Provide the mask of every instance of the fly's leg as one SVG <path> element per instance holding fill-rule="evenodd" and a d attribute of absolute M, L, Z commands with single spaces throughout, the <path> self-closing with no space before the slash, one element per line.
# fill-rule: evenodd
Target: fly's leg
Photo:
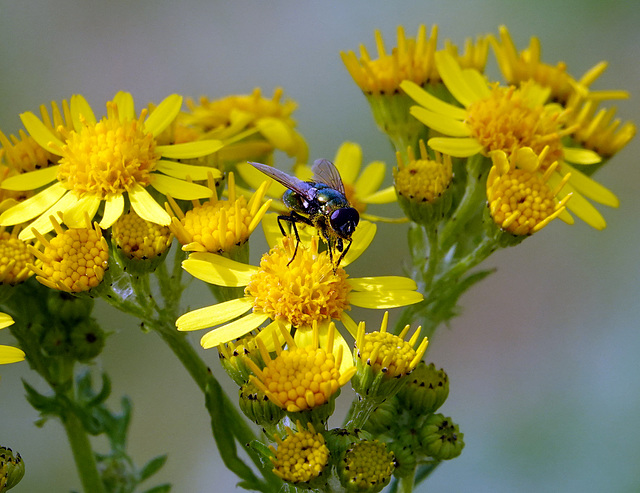
<path fill-rule="evenodd" d="M 352 243 L 352 240 L 348 240 L 349 242 L 345 249 L 342 252 L 335 267 L 336 270 L 339 266 L 341 262 L 347 253 Z"/>
<path fill-rule="evenodd" d="M 290 223 L 296 239 L 296 245 L 294 250 L 294 254 L 287 264 L 288 267 L 295 258 L 300 242 L 301 242 L 296 224 L 297 223 L 301 223 L 309 225 L 313 225 L 313 223 L 307 218 L 293 211 L 288 215 L 279 215 L 277 219 L 279 227 L 283 236 L 287 236 L 282 225 L 281 221 L 286 221 Z"/>

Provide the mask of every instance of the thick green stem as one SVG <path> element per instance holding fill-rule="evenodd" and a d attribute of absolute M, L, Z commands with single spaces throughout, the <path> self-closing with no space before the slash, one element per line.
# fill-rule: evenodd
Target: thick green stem
<path fill-rule="evenodd" d="M 86 493 L 101 493 L 105 491 L 103 485 L 100 475 L 98 471 L 94 453 L 92 449 L 90 441 L 81 421 L 73 412 L 68 412 L 62 419 L 68 440 L 70 444 L 77 469 L 83 488 Z"/>

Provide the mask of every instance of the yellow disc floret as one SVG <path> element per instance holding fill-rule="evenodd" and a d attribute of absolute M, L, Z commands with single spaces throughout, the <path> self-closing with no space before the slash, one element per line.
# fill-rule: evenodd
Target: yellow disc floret
<path fill-rule="evenodd" d="M 79 196 L 87 193 L 104 199 L 108 194 L 120 194 L 133 189 L 135 185 L 148 186 L 160 154 L 155 151 L 156 143 L 151 133 L 144 130 L 144 122 L 147 112 L 143 110 L 138 120 L 120 120 L 116 103 L 107 102 L 108 116 L 95 124 L 84 122 L 80 132 L 70 131 L 65 144 L 60 150 L 61 157 L 59 163 L 58 180 Z"/>
<path fill-rule="evenodd" d="M 0 227 L 0 283 L 14 285 L 25 281 L 32 273 L 27 265 L 33 262 L 33 256 L 28 250 L 27 244 L 18 238 L 17 231 L 11 232 L 7 231 L 4 227 Z"/>
<path fill-rule="evenodd" d="M 317 478 L 323 471 L 329 462 L 329 450 L 326 445 L 324 438 L 320 433 L 316 433 L 312 425 L 308 423 L 308 430 L 303 428 L 298 420 L 298 431 L 294 432 L 286 426 L 287 436 L 284 440 L 276 436 L 278 447 L 270 447 L 273 454 L 271 460 L 274 466 L 273 472 L 283 480 L 293 483 L 305 483 Z"/>
<path fill-rule="evenodd" d="M 314 321 L 320 323 L 334 319 L 340 319 L 342 312 L 349 309 L 348 295 L 351 289 L 347 281 L 347 275 L 342 268 L 335 269 L 326 252 L 318 253 L 318 238 L 314 236 L 309 247 L 299 245 L 294 257 L 296 239 L 292 237 L 284 237 L 282 246 L 276 246 L 263 256 L 258 271 L 252 277 L 245 290 L 246 295 L 254 298 L 254 311 L 260 311 L 268 315 L 272 320 L 283 319 L 295 327 L 311 326 Z"/>
<path fill-rule="evenodd" d="M 134 211 L 130 212 L 120 217 L 112 227 L 112 237 L 116 244 L 128 258 L 142 260 L 151 259 L 163 254 L 170 246 L 173 237 L 168 227 L 147 221 L 139 217 Z"/>
<path fill-rule="evenodd" d="M 50 240 L 37 233 L 36 237 L 45 248 L 41 251 L 30 246 L 30 251 L 41 261 L 29 267 L 36 273 L 38 281 L 51 288 L 71 292 L 77 292 L 86 291 L 99 285 L 108 266 L 109 251 L 107 242 L 102 235 L 100 228 L 95 223 L 95 228 L 73 228 L 65 230 L 52 218 L 57 235 Z"/>
<path fill-rule="evenodd" d="M 371 441 L 362 441 L 355 444 L 347 451 L 344 457 L 341 472 L 343 482 L 348 484 L 349 491 L 364 491 L 370 493 L 379 491 L 389 483 L 395 469 L 395 458 L 393 452 L 387 449 L 386 445 L 376 440 Z"/>
<path fill-rule="evenodd" d="M 449 186 L 453 177 L 451 157 L 447 155 L 436 154 L 435 160 L 429 159 L 423 141 L 420 141 L 421 154 L 420 159 L 416 159 L 412 149 L 408 149 L 409 161 L 405 164 L 399 152 L 397 155 L 398 167 L 393 169 L 394 182 L 397 193 L 413 202 L 435 202 Z"/>

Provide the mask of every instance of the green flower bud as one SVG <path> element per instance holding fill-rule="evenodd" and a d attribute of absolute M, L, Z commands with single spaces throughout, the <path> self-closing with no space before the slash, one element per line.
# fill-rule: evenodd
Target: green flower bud
<path fill-rule="evenodd" d="M 268 428 L 277 424 L 284 416 L 284 410 L 269 400 L 269 398 L 254 384 L 249 382 L 241 386 L 239 393 L 239 406 L 243 413 L 252 421 L 261 426 Z"/>
<path fill-rule="evenodd" d="M 354 444 L 344 455 L 339 470 L 340 480 L 346 491 L 351 492 L 376 493 L 382 490 L 390 481 L 396 466 L 394 453 L 388 449 L 385 444 L 376 440 L 364 440 Z"/>
<path fill-rule="evenodd" d="M 428 365 L 422 361 L 412 373 L 405 386 L 399 391 L 398 396 L 402 408 L 417 416 L 420 416 L 433 413 L 444 403 L 448 396 L 449 392 L 449 382 L 447 374 L 441 369 L 437 371 L 433 363 Z"/>
<path fill-rule="evenodd" d="M 218 353 L 221 365 L 233 381 L 240 387 L 247 383 L 252 372 L 247 363 L 247 359 L 250 359 L 260 367 L 264 367 L 264 363 L 262 359 L 253 336 L 247 336 L 238 341 L 232 341 L 218 346 Z"/>
<path fill-rule="evenodd" d="M 51 356 L 59 356 L 68 353 L 70 348 L 69 335 L 65 327 L 57 323 L 55 323 L 48 327 L 43 327 L 41 335 L 40 346 L 46 355 Z"/>
<path fill-rule="evenodd" d="M 389 449 L 394 453 L 396 467 L 393 475 L 399 478 L 414 474 L 417 462 L 417 456 L 414 447 L 401 441 L 393 441 L 388 444 Z"/>
<path fill-rule="evenodd" d="M 9 490 L 19 483 L 23 477 L 25 472 L 25 465 L 19 453 L 14 453 L 10 448 L 0 447 L 0 493 L 3 493 Z"/>
<path fill-rule="evenodd" d="M 105 344 L 106 334 L 104 331 L 93 318 L 87 318 L 71 327 L 70 340 L 70 351 L 72 356 L 77 360 L 81 362 L 87 362 L 98 356 L 102 351 Z"/>
<path fill-rule="evenodd" d="M 51 315 L 63 321 L 72 323 L 85 318 L 89 316 L 94 306 L 94 299 L 89 297 L 79 297 L 67 292 L 58 290 L 48 290 L 47 306 Z"/>
<path fill-rule="evenodd" d="M 419 438 L 424 454 L 437 460 L 447 460 L 452 459 L 460 455 L 464 446 L 463 438 L 464 434 L 459 431 L 459 426 L 454 423 L 451 419 L 440 414 L 435 414 L 428 416 L 419 432 Z"/>
<path fill-rule="evenodd" d="M 370 415 L 363 428 L 366 431 L 375 436 L 386 434 L 392 429 L 397 422 L 400 413 L 399 402 L 396 396 L 394 396 L 378 405 L 374 411 Z"/>

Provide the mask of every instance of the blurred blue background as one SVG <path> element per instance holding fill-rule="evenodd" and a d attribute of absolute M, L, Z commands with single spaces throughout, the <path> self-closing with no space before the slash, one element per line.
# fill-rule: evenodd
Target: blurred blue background
<path fill-rule="evenodd" d="M 392 148 L 373 124 L 367 103 L 341 63 L 339 51 L 356 50 L 362 42 L 374 53 L 373 29 L 381 29 L 388 48 L 395 44 L 396 26 L 403 24 L 408 36 L 415 36 L 419 24 L 440 25 L 440 36 L 461 44 L 465 37 L 496 31 L 500 24 L 507 24 L 519 48 L 525 47 L 533 34 L 541 38 L 545 62 L 567 61 L 570 73 L 578 77 L 601 59 L 611 62 L 595 89 L 627 89 L 633 98 L 618 104 L 620 118 L 639 122 L 640 38 L 640 7 L 636 1 L 406 1 L 297 2 L 121 1 L 4 1 L 0 1 L 0 127 L 7 135 L 20 129 L 19 113 L 82 92 L 98 113 L 117 90 L 129 90 L 140 106 L 174 92 L 215 97 L 248 92 L 259 85 L 267 96 L 279 85 L 300 105 L 295 114 L 301 133 L 308 139 L 311 159 L 332 156 L 345 139 L 362 144 L 366 161 L 381 159 L 394 164 Z M 640 348 L 638 186 L 640 179 L 638 138 L 598 173 L 597 179 L 617 193 L 622 204 L 619 210 L 604 210 L 609 227 L 598 233 L 581 223 L 571 227 L 558 222 L 513 249 L 499 252 L 484 265 L 497 267 L 497 273 L 463 297 L 464 313 L 432 338 L 428 359 L 445 368 L 451 378 L 451 395 L 441 410 L 459 423 L 467 444 L 461 458 L 443 464 L 417 492 L 640 492 Z M 155 334 L 143 334 L 133 321 L 102 305 L 98 314 L 113 333 L 99 364 L 113 375 L 113 407 L 125 393 L 135 402 L 129 450 L 140 465 L 157 454 L 170 452 L 169 462 L 153 481 L 171 481 L 176 492 L 233 491 L 236 480 L 222 465 L 212 438 L 200 392 Z M 41 430 L 32 425 L 38 416 L 24 400 L 21 379 L 41 384 L 25 363 L 0 368 L 0 444 L 19 450 L 26 462 L 26 477 L 14 492 L 60 492 L 81 489 L 60 423 L 49 422 Z M 371 249 L 349 270 L 353 276 L 399 274 L 406 251 L 403 227 L 382 225 Z M 208 291 L 194 282 L 188 302 L 193 307 L 209 304 Z M 379 323 L 381 313 L 361 312 L 371 327 Z M 219 376 L 216 351 L 202 352 Z M 255 260 L 264 246 L 258 240 L 252 254 Z M 2 333 L 0 343 L 11 343 L 9 334 Z M 496 76 L 495 61 L 490 54 L 490 70 Z"/>

